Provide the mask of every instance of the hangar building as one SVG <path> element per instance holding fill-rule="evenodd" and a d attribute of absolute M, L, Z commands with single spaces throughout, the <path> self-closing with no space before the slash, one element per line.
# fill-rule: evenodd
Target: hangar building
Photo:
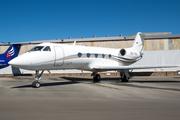
<path fill-rule="evenodd" d="M 178 64 L 180 65 L 180 61 L 178 61 L 180 57 L 180 35 L 172 35 L 172 34 L 168 32 L 165 32 L 161 33 L 146 33 L 146 36 L 144 42 L 144 49 L 143 47 L 144 55 L 145 57 L 137 63 L 135 64 L 139 65 L 140 64 L 147 65 L 161 64 L 161 62 L 169 64 L 173 63 Z M 45 40 L 41 41 L 33 41 L 34 44 L 30 44 L 33 42 L 25 42 L 21 44 L 25 44 L 21 47 L 19 54 L 22 54 L 26 52 L 36 45 L 43 42 L 51 42 L 63 44 L 73 44 L 74 41 L 76 41 L 76 45 L 82 45 L 96 47 L 100 47 L 115 48 L 119 49 L 123 48 L 127 48 L 132 46 L 134 41 L 135 35 L 128 36 L 124 36 L 120 35 L 117 37 L 108 37 L 110 36 L 103 37 L 99 37 L 93 36 L 93 38 L 84 38 L 84 37 L 77 39 L 71 39 L 71 37 L 68 39 Z M 151 72 L 151 74 L 158 75 L 180 75 L 180 68 L 174 68 L 170 69 L 158 69 L 138 70 L 133 71 L 137 74 L 140 74 L 137 72 Z M 86 71 L 82 74 L 82 72 L 78 70 L 54 70 L 56 71 L 52 71 L 52 73 L 62 75 L 76 75 L 89 75 L 92 73 L 86 72 Z M 34 71 L 30 71 L 21 69 L 17 72 L 12 70 L 11 66 L 8 67 L 0 70 L 0 74 L 13 74 L 11 73 L 18 74 L 23 74 L 30 73 L 34 74 Z M 8 48 L 10 46 L 7 44 L 1 44 L 0 49 L 0 54 L 4 53 Z M 107 72 L 109 73 L 101 73 L 104 75 L 119 75 L 119 73 Z M 141 73 L 144 74 L 146 73 Z"/>

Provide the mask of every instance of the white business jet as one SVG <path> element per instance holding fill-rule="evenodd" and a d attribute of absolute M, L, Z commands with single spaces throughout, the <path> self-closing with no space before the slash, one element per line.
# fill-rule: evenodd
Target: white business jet
<path fill-rule="evenodd" d="M 40 82 L 39 82 L 44 71 L 45 70 L 69 69 L 76 69 L 83 70 L 92 71 L 92 74 L 94 81 L 99 81 L 101 77 L 98 73 L 98 72 L 116 70 L 123 70 L 121 77 L 123 83 L 128 81 L 130 76 L 129 77 L 128 70 L 131 69 L 138 69 L 153 68 L 153 66 L 133 66 L 131 65 L 141 59 L 143 55 L 142 51 L 143 49 L 143 44 L 145 35 L 141 34 L 143 33 L 138 32 L 135 38 L 133 46 L 131 48 L 115 49 L 109 48 L 95 47 L 79 46 L 75 45 L 75 43 L 72 45 L 59 44 L 51 43 L 43 43 L 36 46 L 29 51 L 17 57 L 9 62 L 9 64 L 15 67 L 31 70 L 35 70 L 36 71 L 36 75 L 35 80 L 32 84 L 32 86 L 36 88 L 40 87 Z M 39 71 L 43 71 L 40 73 L 39 75 Z"/>

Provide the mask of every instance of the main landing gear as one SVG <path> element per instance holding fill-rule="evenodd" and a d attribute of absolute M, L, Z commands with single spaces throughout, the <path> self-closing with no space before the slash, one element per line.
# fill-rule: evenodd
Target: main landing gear
<path fill-rule="evenodd" d="M 122 82 L 129 82 L 130 74 L 129 76 L 128 70 L 123 70 L 123 72 L 121 72 L 121 78 Z"/>
<path fill-rule="evenodd" d="M 128 70 L 123 70 L 121 73 L 121 78 L 122 82 L 129 82 L 130 74 L 129 76 Z M 98 72 L 94 72 L 90 75 L 93 76 L 93 81 L 94 83 L 99 82 L 100 82 L 101 78 L 102 77 L 98 74 L 96 73 Z"/>
<path fill-rule="evenodd" d="M 39 71 L 37 69 L 36 74 L 36 75 L 34 79 L 36 80 L 33 82 L 32 83 L 32 87 L 37 88 L 41 87 L 40 86 L 40 80 L 44 71 L 44 69 L 39 75 Z"/>
<path fill-rule="evenodd" d="M 95 83 L 100 81 L 101 77 L 98 73 L 97 75 L 97 72 L 94 72 L 90 75 L 93 76 L 93 82 Z"/>

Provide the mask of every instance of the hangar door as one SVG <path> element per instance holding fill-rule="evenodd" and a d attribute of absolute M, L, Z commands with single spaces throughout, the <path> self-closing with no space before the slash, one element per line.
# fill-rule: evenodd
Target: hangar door
<path fill-rule="evenodd" d="M 54 64 L 55 66 L 59 66 L 63 65 L 64 61 L 64 52 L 62 47 L 58 46 L 54 46 L 55 56 L 55 60 Z"/>

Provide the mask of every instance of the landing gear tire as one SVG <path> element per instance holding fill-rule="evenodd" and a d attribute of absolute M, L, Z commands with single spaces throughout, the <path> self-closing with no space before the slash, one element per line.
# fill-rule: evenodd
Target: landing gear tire
<path fill-rule="evenodd" d="M 94 82 L 99 82 L 101 78 L 102 77 L 98 74 L 96 74 L 93 78 Z"/>
<path fill-rule="evenodd" d="M 35 88 L 39 88 L 40 86 L 40 82 L 36 81 L 35 80 L 32 84 L 32 87 Z"/>
<path fill-rule="evenodd" d="M 36 80 L 32 83 L 32 87 L 35 88 L 39 88 L 40 86 L 40 82 L 39 82 L 41 78 L 44 71 L 43 69 L 42 71 L 39 75 L 39 70 L 36 70 L 36 75 L 34 79 Z"/>

